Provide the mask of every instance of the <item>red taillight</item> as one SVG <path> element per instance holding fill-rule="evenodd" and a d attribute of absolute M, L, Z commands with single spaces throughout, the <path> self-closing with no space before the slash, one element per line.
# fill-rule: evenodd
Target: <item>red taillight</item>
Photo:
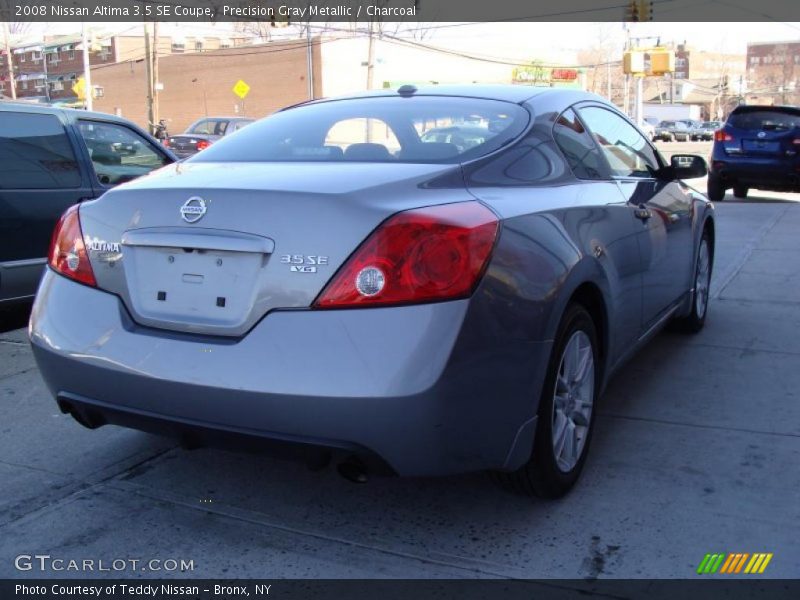
<path fill-rule="evenodd" d="M 73 205 L 65 212 L 59 220 L 52 235 L 49 253 L 49 265 L 55 271 L 69 278 L 90 286 L 96 286 L 96 282 L 84 243 L 80 222 L 78 205 Z"/>
<path fill-rule="evenodd" d="M 498 219 L 490 210 L 476 202 L 465 202 L 412 210 L 396 214 L 380 225 L 339 270 L 314 303 L 316 308 L 332 308 L 412 303 L 466 297 L 472 293 L 486 266 L 494 244 L 498 229 Z"/>
<path fill-rule="evenodd" d="M 167 147 L 168 149 L 170 146 L 170 140 L 165 138 L 162 142 L 163 146 Z"/>
<path fill-rule="evenodd" d="M 196 145 L 197 152 L 205 149 L 210 146 L 210 142 L 206 140 L 199 140 Z"/>
<path fill-rule="evenodd" d="M 714 140 L 718 142 L 733 141 L 733 137 L 728 133 L 721 129 L 715 131 L 714 136 Z"/>

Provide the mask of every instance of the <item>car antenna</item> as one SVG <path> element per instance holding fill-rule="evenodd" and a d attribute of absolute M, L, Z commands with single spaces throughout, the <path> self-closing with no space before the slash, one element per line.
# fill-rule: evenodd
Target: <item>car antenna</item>
<path fill-rule="evenodd" d="M 398 94 L 404 97 L 410 97 L 419 90 L 415 85 L 407 84 L 399 87 L 397 91 Z"/>

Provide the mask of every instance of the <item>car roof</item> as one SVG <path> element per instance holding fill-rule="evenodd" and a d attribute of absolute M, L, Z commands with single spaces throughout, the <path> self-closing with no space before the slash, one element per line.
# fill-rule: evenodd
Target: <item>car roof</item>
<path fill-rule="evenodd" d="M 563 88 L 537 87 L 526 85 L 502 84 L 449 84 L 447 85 L 428 85 L 414 86 L 413 96 L 435 96 L 476 98 L 506 101 L 520 104 L 541 96 L 562 96 L 566 105 L 585 100 L 608 102 L 600 96 L 579 90 Z M 350 99 L 378 97 L 389 97 L 401 95 L 398 89 L 382 89 L 380 90 L 366 91 L 312 101 L 312 103 Z"/>
<path fill-rule="evenodd" d="M 66 108 L 39 103 L 19 101 L 2 101 L 0 104 L 0 110 L 5 111 L 10 111 L 34 114 L 62 114 L 73 120 L 77 118 L 91 118 L 100 119 L 121 124 L 130 125 L 132 121 L 112 114 L 93 111 L 87 111 L 82 109 Z"/>
<path fill-rule="evenodd" d="M 797 106 L 785 105 L 740 105 L 735 107 L 732 113 L 763 111 L 768 111 L 783 112 L 797 114 L 800 110 Z"/>
<path fill-rule="evenodd" d="M 194 123 L 206 120 L 216 120 L 239 121 L 253 121 L 257 119 L 254 117 L 232 116 L 204 116 L 195 120 Z"/>

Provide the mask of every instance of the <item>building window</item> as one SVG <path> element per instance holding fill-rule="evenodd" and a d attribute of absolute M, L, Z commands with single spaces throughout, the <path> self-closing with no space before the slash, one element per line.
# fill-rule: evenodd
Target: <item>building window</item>
<path fill-rule="evenodd" d="M 60 56 L 58 51 L 56 51 L 48 54 L 48 62 L 52 64 L 56 64 L 61 61 L 60 60 Z"/>
<path fill-rule="evenodd" d="M 110 56 L 111 52 L 110 48 L 106 48 L 104 47 L 99 54 L 100 59 L 104 62 L 108 60 Z"/>
<path fill-rule="evenodd" d="M 63 82 L 59 81 L 56 81 L 51 83 L 51 90 L 54 91 L 63 91 L 64 87 L 63 86 Z"/>
<path fill-rule="evenodd" d="M 68 60 L 73 61 L 75 58 L 75 52 L 74 50 L 70 50 L 68 53 Z"/>
<path fill-rule="evenodd" d="M 26 81 L 22 81 L 21 89 L 23 90 L 27 90 L 28 88 L 28 82 Z"/>
<path fill-rule="evenodd" d="M 185 50 L 185 44 L 181 42 L 173 42 L 171 46 L 171 51 L 174 53 L 183 53 Z"/>
<path fill-rule="evenodd" d="M 19 55 L 20 57 L 19 62 L 23 63 L 26 62 L 26 52 L 25 54 L 24 52 Z"/>
<path fill-rule="evenodd" d="M 196 40 L 194 43 L 194 49 L 197 51 L 202 51 L 203 49 L 203 40 Z"/>

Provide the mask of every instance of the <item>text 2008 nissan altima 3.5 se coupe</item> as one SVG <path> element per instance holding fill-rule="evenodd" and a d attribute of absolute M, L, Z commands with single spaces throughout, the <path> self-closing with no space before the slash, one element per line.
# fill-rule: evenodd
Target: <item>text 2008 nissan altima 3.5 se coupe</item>
<path fill-rule="evenodd" d="M 703 158 L 676 154 L 668 164 L 626 117 L 600 98 L 583 92 L 513 86 L 404 88 L 308 103 L 279 112 L 219 141 L 201 154 L 67 210 L 54 233 L 47 272 L 41 283 L 30 322 L 30 337 L 38 364 L 61 409 L 91 428 L 110 423 L 175 435 L 193 443 L 241 441 L 336 457 L 341 473 L 362 480 L 374 469 L 405 475 L 434 475 L 488 469 L 515 488 L 547 497 L 563 495 L 575 483 L 586 459 L 601 390 L 614 370 L 668 321 L 698 332 L 706 317 L 715 238 L 713 205 L 680 180 L 706 174 Z M 446 142 L 425 132 L 444 128 L 449 132 Z"/>

